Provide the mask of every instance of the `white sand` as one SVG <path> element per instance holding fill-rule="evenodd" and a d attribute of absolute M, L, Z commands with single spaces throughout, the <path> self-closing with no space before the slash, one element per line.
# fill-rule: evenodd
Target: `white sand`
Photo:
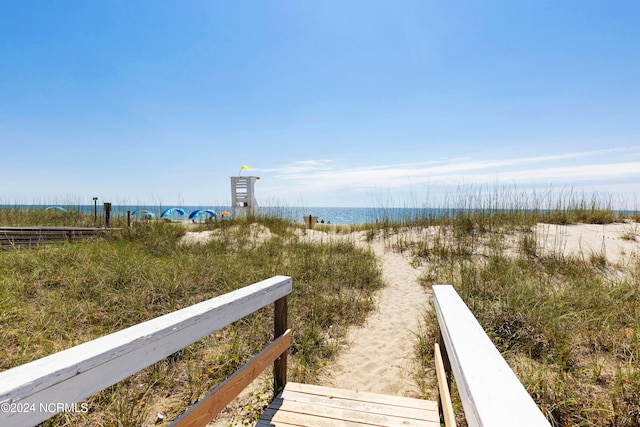
<path fill-rule="evenodd" d="M 414 371 L 415 338 L 421 314 L 429 304 L 429 296 L 418 282 L 420 271 L 411 266 L 407 255 L 394 252 L 385 247 L 384 242 L 377 240 L 370 245 L 381 262 L 383 277 L 386 285 L 377 296 L 377 310 L 370 315 L 363 327 L 349 330 L 346 347 L 334 363 L 331 363 L 321 376 L 320 384 L 338 388 L 419 398 L 420 394 L 412 375 Z"/>
<path fill-rule="evenodd" d="M 535 231 L 538 246 L 546 253 L 555 253 L 570 256 L 580 256 L 587 260 L 593 255 L 604 255 L 609 263 L 619 267 L 625 267 L 638 256 L 640 247 L 640 223 L 616 223 L 614 224 L 599 225 L 591 224 L 569 225 L 564 226 L 547 224 L 538 224 Z"/>

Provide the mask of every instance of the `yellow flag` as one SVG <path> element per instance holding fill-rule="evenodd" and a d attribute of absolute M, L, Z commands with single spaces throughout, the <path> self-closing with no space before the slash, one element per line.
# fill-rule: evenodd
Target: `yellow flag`
<path fill-rule="evenodd" d="M 252 168 L 248 165 L 243 165 L 240 170 L 242 171 L 243 170 Z"/>

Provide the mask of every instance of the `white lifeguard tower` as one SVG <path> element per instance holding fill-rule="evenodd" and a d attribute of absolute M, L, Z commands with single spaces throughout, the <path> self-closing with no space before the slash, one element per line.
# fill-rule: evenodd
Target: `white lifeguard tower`
<path fill-rule="evenodd" d="M 252 214 L 259 206 L 255 197 L 254 186 L 255 182 L 260 179 L 260 177 L 254 176 L 231 176 L 231 194 L 232 206 L 234 213 L 240 209 L 245 213 L 249 210 Z"/>

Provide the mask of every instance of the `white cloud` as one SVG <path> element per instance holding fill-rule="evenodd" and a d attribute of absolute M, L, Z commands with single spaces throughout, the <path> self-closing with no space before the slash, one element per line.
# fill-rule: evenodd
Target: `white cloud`
<path fill-rule="evenodd" d="M 499 159 L 475 159 L 465 158 L 447 159 L 438 161 L 344 167 L 338 160 L 306 160 L 270 170 L 283 184 L 279 187 L 283 194 L 308 194 L 334 192 L 348 192 L 378 189 L 400 190 L 422 185 L 457 186 L 463 183 L 477 185 L 514 185 L 546 187 L 550 185 L 559 186 L 579 184 L 591 185 L 595 188 L 617 182 L 640 181 L 640 162 L 630 157 L 640 155 L 640 147 L 627 147 L 559 154 Z"/>
<path fill-rule="evenodd" d="M 286 178 L 287 176 L 307 173 L 317 171 L 324 171 L 334 169 L 336 160 L 323 159 L 321 160 L 309 160 L 295 161 L 288 165 L 276 168 L 266 169 L 257 169 L 261 172 L 274 173 L 278 176 Z"/>

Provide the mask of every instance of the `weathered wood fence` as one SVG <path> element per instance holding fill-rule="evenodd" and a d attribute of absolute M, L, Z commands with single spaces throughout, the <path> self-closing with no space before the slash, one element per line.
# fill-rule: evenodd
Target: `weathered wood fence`
<path fill-rule="evenodd" d="M 274 362 L 276 389 L 281 389 L 286 384 L 286 351 L 290 344 L 290 334 L 287 328 L 287 297 L 292 291 L 291 277 L 276 276 L 223 295 L 136 325 L 118 332 L 85 343 L 0 373 L 0 425 L 18 427 L 35 425 L 69 408 L 73 408 L 92 395 L 261 308 L 273 302 L 275 312 L 274 341 L 262 351 L 176 421 L 177 426 L 204 426 L 270 364 Z"/>
<path fill-rule="evenodd" d="M 472 427 L 480 426 L 489 427 L 509 427 L 550 426 L 548 422 L 533 400 L 494 345 L 474 316 L 451 285 L 438 285 L 433 287 L 434 303 L 440 329 L 440 338 L 436 348 L 436 359 L 440 358 L 440 349 L 442 353 L 442 363 L 447 379 L 439 380 L 441 396 L 448 397 L 448 386 L 451 382 L 451 372 L 454 375 L 468 425 Z M 443 408 L 445 420 L 452 418 L 452 413 Z"/>
<path fill-rule="evenodd" d="M 0 227 L 0 249 L 4 249 L 30 247 L 61 241 L 66 241 L 75 242 L 83 240 L 106 233 L 108 229 L 100 228 L 78 227 Z"/>

